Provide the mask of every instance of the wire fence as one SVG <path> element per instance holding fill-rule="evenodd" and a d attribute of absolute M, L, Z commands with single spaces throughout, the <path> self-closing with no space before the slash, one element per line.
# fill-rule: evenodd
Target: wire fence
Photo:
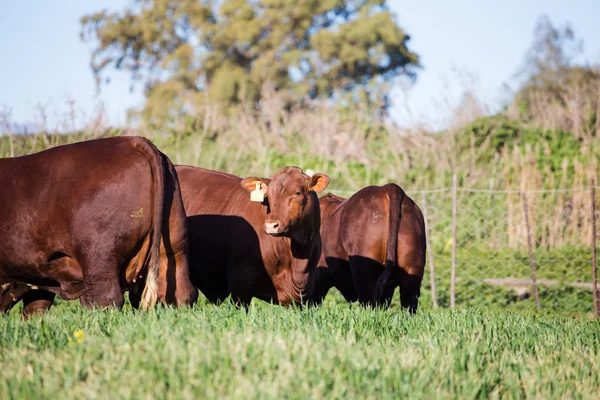
<path fill-rule="evenodd" d="M 425 301 L 434 306 L 485 306 L 598 314 L 599 302 L 596 283 L 596 263 L 597 221 L 600 208 L 596 194 L 598 188 L 593 180 L 589 186 L 564 188 L 553 190 L 495 190 L 460 188 L 455 179 L 452 187 L 429 190 L 406 191 L 408 195 L 420 206 L 426 222 L 428 245 L 426 273 L 423 282 L 421 305 Z M 351 196 L 351 191 L 332 191 L 343 196 Z"/>

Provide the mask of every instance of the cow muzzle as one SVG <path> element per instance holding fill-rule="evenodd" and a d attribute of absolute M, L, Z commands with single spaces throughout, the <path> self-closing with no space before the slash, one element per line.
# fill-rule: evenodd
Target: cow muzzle
<path fill-rule="evenodd" d="M 264 229 L 265 233 L 274 236 L 280 236 L 284 235 L 287 231 L 287 227 L 283 225 L 282 221 L 278 220 L 268 220 L 265 222 Z"/>

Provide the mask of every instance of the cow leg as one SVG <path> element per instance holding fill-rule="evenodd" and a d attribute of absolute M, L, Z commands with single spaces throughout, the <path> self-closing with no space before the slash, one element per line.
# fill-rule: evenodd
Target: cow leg
<path fill-rule="evenodd" d="M 401 275 L 400 287 L 400 291 L 401 303 L 402 307 L 408 310 L 411 314 L 415 314 L 417 310 L 418 306 L 418 301 L 420 294 L 420 290 L 422 278 L 421 276 L 408 274 L 404 270 Z"/>
<path fill-rule="evenodd" d="M 333 285 L 338 289 L 345 299 L 349 302 L 354 302 L 358 300 L 358 296 L 354 281 L 350 262 L 341 258 L 329 257 L 326 260 L 330 275 L 333 281 Z"/>
<path fill-rule="evenodd" d="M 193 305 L 198 297 L 198 291 L 191 283 L 189 278 L 188 259 L 186 254 L 182 251 L 175 253 L 170 249 L 165 249 L 165 247 L 161 247 L 161 261 L 159 285 L 159 297 L 163 303 L 176 305 L 178 306 Z"/>
<path fill-rule="evenodd" d="M 38 289 L 40 290 L 31 290 L 24 294 L 22 300 L 23 298 L 24 307 L 22 311 L 22 316 L 26 319 L 33 315 L 40 315 L 45 313 L 52 306 L 55 295 L 54 293 L 44 290 Z"/>
<path fill-rule="evenodd" d="M 0 313 L 6 313 L 12 309 L 22 298 L 24 294 L 31 290 L 27 285 L 21 284 L 12 283 L 0 288 Z"/>
<path fill-rule="evenodd" d="M 392 288 L 391 289 L 388 293 L 384 294 L 383 299 L 382 297 L 381 303 L 385 308 L 389 308 L 391 305 L 393 296 L 394 294 L 395 288 L 396 287 Z"/>
<path fill-rule="evenodd" d="M 257 262 L 251 261 L 246 259 L 245 255 L 249 254 L 239 249 L 232 250 L 233 254 L 228 257 L 227 264 L 227 290 L 237 307 L 243 307 L 247 312 L 253 297 L 256 297 L 265 301 L 269 301 L 276 304 L 279 300 L 277 291 L 264 269 L 257 267 Z"/>
<path fill-rule="evenodd" d="M 114 307 L 121 308 L 124 303 L 124 291 L 120 284 L 119 273 L 120 263 L 110 257 L 106 257 L 104 260 L 96 255 L 92 256 L 86 256 L 85 261 L 78 263 L 82 266 L 83 272 L 83 278 L 85 291 L 83 295 L 80 299 L 81 304 L 85 307 Z"/>
<path fill-rule="evenodd" d="M 311 305 L 318 305 L 322 303 L 324 299 L 330 288 L 334 286 L 334 282 L 327 268 L 319 265 L 311 275 L 309 279 L 308 304 Z"/>
<path fill-rule="evenodd" d="M 376 306 L 380 306 L 387 302 L 389 307 L 389 301 L 391 301 L 390 290 L 392 295 L 394 290 L 398 283 L 397 282 L 398 269 L 394 267 L 386 266 L 384 270 L 379 276 L 372 296 L 371 303 Z"/>
<path fill-rule="evenodd" d="M 236 296 L 232 296 L 234 303 L 237 307 L 242 308 L 244 309 L 246 313 L 249 311 L 249 307 L 252 299 L 252 297 L 248 297 L 246 296 L 242 297 Z"/>
<path fill-rule="evenodd" d="M 372 298 L 376 288 L 378 278 L 383 268 L 383 265 L 377 261 L 366 257 L 356 256 L 350 256 L 350 266 L 355 288 L 358 296 L 358 300 L 361 304 L 374 306 Z"/>
<path fill-rule="evenodd" d="M 0 313 L 7 313 L 16 303 L 12 295 L 11 294 L 12 284 L 7 284 L 0 287 Z"/>
<path fill-rule="evenodd" d="M 133 288 L 128 291 L 128 296 L 131 306 L 135 309 L 139 309 L 140 303 L 141 303 L 142 289 L 140 288 Z"/>

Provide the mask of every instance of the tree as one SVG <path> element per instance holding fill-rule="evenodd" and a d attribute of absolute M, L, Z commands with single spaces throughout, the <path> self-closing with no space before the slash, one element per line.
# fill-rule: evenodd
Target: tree
<path fill-rule="evenodd" d="M 541 128 L 568 131 L 578 137 L 594 136 L 600 133 L 600 124 L 597 117 L 600 110 L 600 70 L 596 67 L 578 64 L 574 61 L 582 51 L 582 41 L 577 38 L 573 29 L 568 25 L 562 28 L 555 27 L 547 16 L 542 16 L 536 24 L 533 42 L 526 55 L 523 69 L 526 79 L 514 97 L 513 104 L 521 119 L 532 122 Z"/>
<path fill-rule="evenodd" d="M 525 70 L 531 77 L 559 71 L 570 66 L 574 58 L 581 54 L 583 45 L 582 41 L 577 38 L 572 27 L 568 24 L 561 28 L 555 26 L 546 15 L 542 15 L 538 20 L 534 29 L 534 40 L 527 53 L 526 57 Z"/>
<path fill-rule="evenodd" d="M 418 56 L 407 47 L 409 36 L 400 28 L 383 0 L 138 0 L 122 13 L 102 11 L 82 17 L 82 40 L 96 40 L 90 63 L 99 83 L 110 68 L 131 72 L 132 83 L 143 82 L 147 100 L 143 111 L 145 118 L 158 122 L 164 121 L 176 115 L 198 112 L 204 102 L 209 101 L 230 109 L 241 103 L 255 105 L 260 98 L 262 87 L 268 83 L 294 103 L 309 99 L 345 96 L 355 100 L 359 98 L 386 98 L 389 83 L 402 75 L 414 79 L 419 65 Z"/>

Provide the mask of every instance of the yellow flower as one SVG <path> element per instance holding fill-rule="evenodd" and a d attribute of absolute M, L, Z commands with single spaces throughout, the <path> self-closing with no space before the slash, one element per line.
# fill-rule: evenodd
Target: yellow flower
<path fill-rule="evenodd" d="M 453 239 L 451 236 L 446 242 L 444 247 L 444 251 L 446 251 L 452 248 L 453 240 Z"/>
<path fill-rule="evenodd" d="M 73 338 L 75 342 L 79 343 L 83 342 L 85 338 L 85 334 L 83 330 L 80 329 L 76 329 L 73 334 Z"/>

